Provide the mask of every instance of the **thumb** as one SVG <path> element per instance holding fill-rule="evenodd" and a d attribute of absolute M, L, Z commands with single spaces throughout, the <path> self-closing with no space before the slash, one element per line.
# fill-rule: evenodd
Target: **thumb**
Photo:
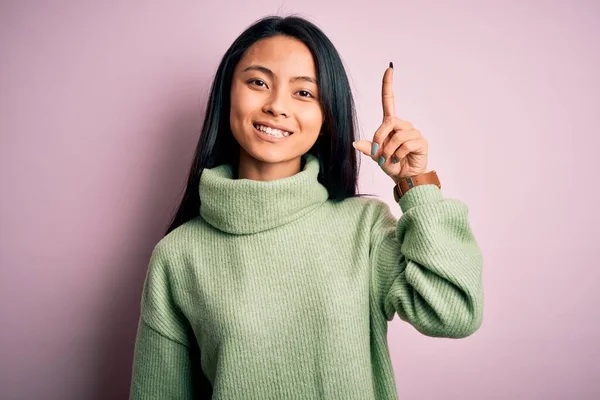
<path fill-rule="evenodd" d="M 353 146 L 359 151 L 364 154 L 370 157 L 371 157 L 371 149 L 372 145 L 370 141 L 366 140 L 359 140 L 354 142 L 353 141 Z"/>

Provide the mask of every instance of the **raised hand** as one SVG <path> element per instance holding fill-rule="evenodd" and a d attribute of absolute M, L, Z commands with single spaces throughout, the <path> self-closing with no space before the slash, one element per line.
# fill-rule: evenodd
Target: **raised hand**
<path fill-rule="evenodd" d="M 383 171 L 396 182 L 405 177 L 418 175 L 427 171 L 428 143 L 419 130 L 415 129 L 412 123 L 400 119 L 396 117 L 393 88 L 393 64 L 391 63 L 383 75 L 382 89 L 383 122 L 374 134 L 373 141 L 361 140 L 354 142 L 354 147 L 362 153 L 370 157 L 379 164 Z"/>

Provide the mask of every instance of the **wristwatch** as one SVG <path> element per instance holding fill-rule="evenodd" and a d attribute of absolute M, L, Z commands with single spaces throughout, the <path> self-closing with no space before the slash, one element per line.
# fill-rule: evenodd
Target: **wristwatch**
<path fill-rule="evenodd" d="M 441 185 L 439 179 L 435 170 L 429 172 L 417 175 L 410 177 L 405 177 L 400 180 L 394 187 L 393 194 L 394 192 L 394 198 L 397 203 L 400 199 L 407 191 L 416 186 L 430 184 L 436 184 L 441 190 Z"/>

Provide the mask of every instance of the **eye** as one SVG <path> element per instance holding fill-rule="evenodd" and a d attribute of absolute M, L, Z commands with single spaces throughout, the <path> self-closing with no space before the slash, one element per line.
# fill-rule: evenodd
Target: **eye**
<path fill-rule="evenodd" d="M 262 87 L 266 87 L 266 83 L 263 81 L 259 79 L 252 79 L 247 82 L 248 83 L 252 84 L 255 86 Z M 257 82 L 261 84 L 253 84 L 256 83 Z"/>
<path fill-rule="evenodd" d="M 299 90 L 301 91 L 296 92 L 301 94 L 301 97 L 310 97 L 314 98 L 316 96 L 314 96 L 309 92 L 305 90 Z"/>

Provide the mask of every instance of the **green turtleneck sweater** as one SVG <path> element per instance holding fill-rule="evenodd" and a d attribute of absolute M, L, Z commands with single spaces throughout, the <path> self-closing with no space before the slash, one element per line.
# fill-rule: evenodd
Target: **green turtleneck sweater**
<path fill-rule="evenodd" d="M 397 392 L 387 344 L 387 324 L 396 314 L 426 336 L 461 338 L 476 332 L 482 321 L 482 255 L 469 226 L 466 205 L 457 200 L 445 199 L 436 185 L 417 186 L 405 194 L 399 202 L 403 215 L 396 220 L 385 203 L 373 198 L 350 198 L 338 203 L 330 201 L 326 190 L 318 181 L 319 161 L 308 154 L 302 171 L 293 176 L 268 182 L 234 178 L 229 164 L 204 170 L 200 181 L 201 215 L 170 232 L 157 244 L 151 256 L 141 302 L 141 314 L 135 347 L 131 399 L 171 399 L 210 398 L 224 400 L 249 399 L 397 399 Z"/>

